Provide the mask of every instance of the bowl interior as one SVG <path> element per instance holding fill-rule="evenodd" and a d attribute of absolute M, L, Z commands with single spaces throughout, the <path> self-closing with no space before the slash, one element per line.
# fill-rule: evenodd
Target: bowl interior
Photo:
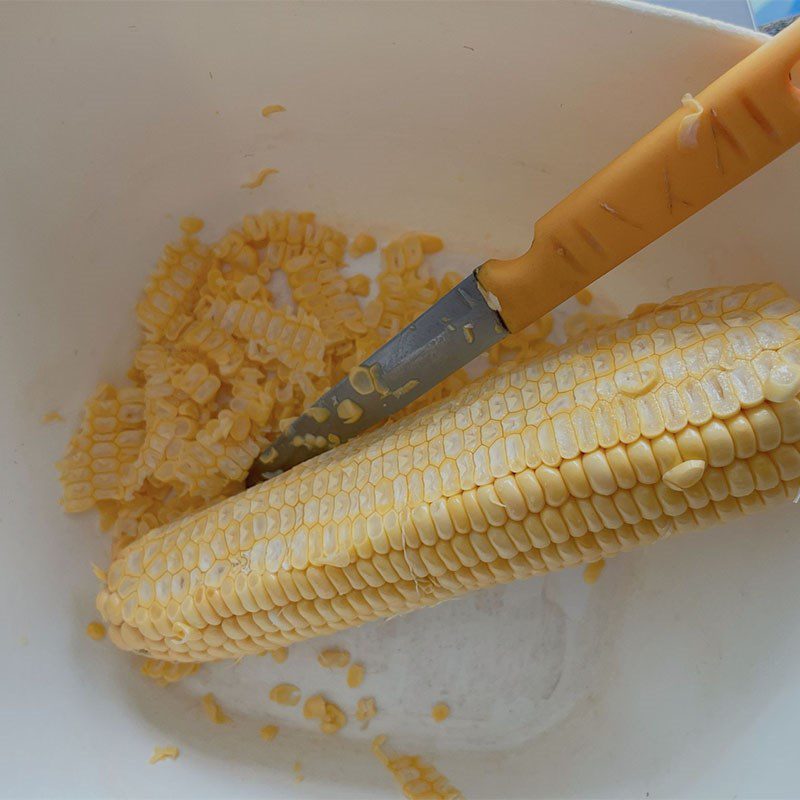
<path fill-rule="evenodd" d="M 755 35 L 629 4 L 565 3 L 426 4 L 6 5 L 0 8 L 0 92 L 6 99 L 0 160 L 0 233 L 5 259 L 0 307 L 0 354 L 4 368 L 0 436 L 8 458 L 0 482 L 4 661 L 5 717 L 14 734 L 1 755 L 11 795 L 128 796 L 394 797 L 398 791 L 368 749 L 371 736 L 385 732 L 400 750 L 425 754 L 469 797 L 791 794 L 796 785 L 790 736 L 800 709 L 798 624 L 796 619 L 797 507 L 792 506 L 615 559 L 592 588 L 574 571 L 479 593 L 416 614 L 294 647 L 286 664 L 258 658 L 212 666 L 166 691 L 147 683 L 127 656 L 86 639 L 82 630 L 94 613 L 90 561 L 104 561 L 107 544 L 91 518 L 63 518 L 53 469 L 87 394 L 101 380 L 122 380 L 136 335 L 132 308 L 147 275 L 184 214 L 201 215 L 214 235 L 248 212 L 269 208 L 310 209 L 352 234 L 366 228 L 383 237 L 417 228 L 443 235 L 449 247 L 438 265 L 466 271 L 490 256 L 515 254 L 529 243 L 534 218 L 674 109 L 685 91 L 695 92 L 759 44 Z M 797 208 L 800 197 L 800 152 L 795 150 L 607 277 L 597 289 L 623 309 L 701 286 L 775 279 L 799 293 Z M 375 695 L 381 713 L 364 732 L 352 723 L 336 737 L 322 737 L 293 708 L 276 711 L 266 692 L 285 679 L 351 708 L 359 695 Z M 321 670 L 315 654 L 333 642 L 367 665 L 367 680 L 359 693 L 346 689 L 342 673 Z M 213 728 L 203 716 L 198 697 L 212 690 L 236 722 Z M 154 745 L 178 744 L 183 752 L 176 764 L 146 765 Z M 242 190 L 239 185 L 266 165 L 280 169 L 260 190 Z M 454 713 L 442 726 L 430 721 L 430 706 L 443 699 Z M 257 729 L 271 720 L 282 726 L 279 738 L 265 745 Z M 56 408 L 69 424 L 42 428 L 40 416 Z M 259 110 L 268 103 L 284 103 L 288 112 L 264 121 Z M 302 761 L 305 782 L 295 785 L 292 764 Z"/>

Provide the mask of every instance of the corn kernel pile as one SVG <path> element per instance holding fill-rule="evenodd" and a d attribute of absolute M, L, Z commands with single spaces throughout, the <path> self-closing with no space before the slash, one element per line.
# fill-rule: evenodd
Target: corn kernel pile
<path fill-rule="evenodd" d="M 183 218 L 181 239 L 167 245 L 136 309 L 143 340 L 134 354 L 127 387 L 101 385 L 86 403 L 83 422 L 59 465 L 65 511 L 99 510 L 102 528 L 112 531 L 114 552 L 151 530 L 241 491 L 252 461 L 282 429 L 368 354 L 400 330 L 459 280 L 452 273 L 437 281 L 424 264 L 425 255 L 441 249 L 441 239 L 423 234 L 406 235 L 384 247 L 376 297 L 365 304 L 360 300 L 370 289 L 365 275 L 346 276 L 342 270 L 348 242 L 344 234 L 317 221 L 312 213 L 267 212 L 249 216 L 215 243 L 203 243 L 198 236 L 204 225 L 198 218 Z M 402 413 L 406 413 L 461 388 L 467 377 L 460 371 Z M 287 277 L 291 297 L 281 303 L 274 297 L 273 278 L 280 271 Z M 362 235 L 358 252 L 365 250 Z"/>

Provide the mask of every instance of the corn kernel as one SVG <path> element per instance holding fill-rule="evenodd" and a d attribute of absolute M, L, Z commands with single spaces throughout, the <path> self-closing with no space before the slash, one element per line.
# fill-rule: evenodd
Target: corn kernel
<path fill-rule="evenodd" d="M 86 628 L 86 632 L 87 636 L 95 641 L 99 641 L 106 637 L 106 629 L 100 622 L 90 622 Z"/>
<path fill-rule="evenodd" d="M 300 690 L 295 685 L 287 683 L 282 683 L 273 687 L 269 693 L 269 698 L 274 702 L 287 706 L 295 706 L 299 703 L 301 696 Z"/>
<path fill-rule="evenodd" d="M 212 693 L 208 693 L 202 697 L 202 704 L 206 715 L 213 724 L 225 724 L 232 721 L 223 711 Z"/>
<path fill-rule="evenodd" d="M 322 651 L 318 656 L 318 662 L 322 667 L 329 668 L 345 668 L 350 662 L 350 653 L 346 651 L 332 648 Z"/>
<path fill-rule="evenodd" d="M 261 739 L 265 741 L 271 741 L 275 739 L 279 732 L 279 727 L 276 725 L 266 725 L 261 728 L 259 732 Z"/>
<path fill-rule="evenodd" d="M 175 760 L 179 755 L 179 748 L 174 746 L 162 747 L 156 746 L 152 755 L 149 760 L 149 764 L 154 764 L 164 760 Z"/>
<path fill-rule="evenodd" d="M 357 688 L 362 684 L 365 676 L 365 670 L 363 664 L 352 664 L 348 670 L 347 677 L 347 685 L 351 688 Z"/>

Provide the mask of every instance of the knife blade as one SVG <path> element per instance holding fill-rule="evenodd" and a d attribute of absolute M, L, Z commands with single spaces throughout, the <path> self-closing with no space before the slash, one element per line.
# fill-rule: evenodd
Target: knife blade
<path fill-rule="evenodd" d="M 255 462 L 249 476 L 248 485 L 253 485 L 352 438 L 394 414 L 506 336 L 508 332 L 490 297 L 485 294 L 473 272 L 353 370 L 346 377 L 324 394 L 286 429 Z"/>

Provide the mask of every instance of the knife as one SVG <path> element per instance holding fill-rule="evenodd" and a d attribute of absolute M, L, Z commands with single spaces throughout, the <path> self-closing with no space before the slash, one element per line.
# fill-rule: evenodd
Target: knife
<path fill-rule="evenodd" d="M 800 22 L 795 22 L 716 80 L 697 96 L 685 95 L 678 110 L 535 222 L 533 241 L 528 251 L 516 259 L 487 261 L 323 395 L 288 427 L 254 463 L 247 483 L 251 485 L 302 462 L 353 437 L 391 416 L 510 333 L 520 331 L 744 180 L 800 141 Z"/>

